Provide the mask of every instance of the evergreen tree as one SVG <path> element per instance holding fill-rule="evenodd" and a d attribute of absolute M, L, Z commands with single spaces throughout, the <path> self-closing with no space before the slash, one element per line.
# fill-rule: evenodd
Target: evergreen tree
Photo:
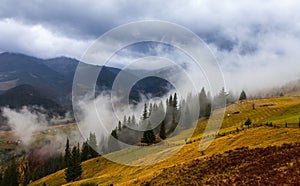
<path fill-rule="evenodd" d="M 98 152 L 98 149 L 96 137 L 95 133 L 91 133 L 90 131 L 90 134 L 89 141 L 88 141 L 91 148 L 90 147 L 90 152 L 91 158 L 97 157 L 98 155 L 97 150 Z"/>
<path fill-rule="evenodd" d="M 146 102 L 144 105 L 144 109 L 142 117 L 143 120 L 146 120 L 148 117 L 147 106 Z"/>
<path fill-rule="evenodd" d="M 18 186 L 18 179 L 17 166 L 15 160 L 13 159 L 11 163 L 7 168 L 4 174 L 3 180 L 2 181 L 3 185 L 8 186 Z"/>
<path fill-rule="evenodd" d="M 244 124 L 247 126 L 248 126 L 248 129 L 252 123 L 252 122 L 249 117 L 245 122 Z"/>
<path fill-rule="evenodd" d="M 121 121 L 119 121 L 118 124 L 118 130 L 121 131 L 122 127 Z"/>
<path fill-rule="evenodd" d="M 118 139 L 117 132 L 117 130 L 115 128 L 113 131 L 112 129 L 111 136 L 112 136 L 117 139 Z"/>
<path fill-rule="evenodd" d="M 216 97 L 215 96 L 214 103 L 216 104 L 212 105 L 215 107 L 213 107 L 214 109 L 217 108 L 222 108 L 226 106 L 227 93 L 225 91 L 224 86 Z"/>
<path fill-rule="evenodd" d="M 85 142 L 83 142 L 81 150 L 81 162 L 85 161 L 91 158 L 91 156 L 89 152 L 90 152 L 90 147 L 87 141 Z"/>
<path fill-rule="evenodd" d="M 169 106 L 172 106 L 173 104 L 173 99 L 172 95 L 170 95 L 169 100 Z"/>
<path fill-rule="evenodd" d="M 131 120 L 131 117 L 129 115 L 127 123 L 129 127 L 132 123 Z"/>
<path fill-rule="evenodd" d="M 148 116 L 150 117 L 152 113 L 153 109 L 153 107 L 152 103 L 150 103 L 149 108 L 149 112 Z"/>
<path fill-rule="evenodd" d="M 1 172 L 0 173 L 0 185 L 3 185 L 3 176 Z"/>
<path fill-rule="evenodd" d="M 205 114 L 206 107 L 208 103 L 207 96 L 204 88 L 202 88 L 200 93 L 199 96 L 200 112 L 199 116 L 201 117 L 206 115 Z"/>
<path fill-rule="evenodd" d="M 160 127 L 160 131 L 159 134 L 160 138 L 164 140 L 165 139 L 166 139 L 165 123 L 164 120 L 163 120 Z"/>
<path fill-rule="evenodd" d="M 77 180 L 81 175 L 82 174 L 82 170 L 80 158 L 79 144 L 78 143 L 78 147 L 74 146 L 71 153 L 71 156 L 69 164 L 66 169 L 65 171 L 66 181 L 68 182 Z"/>
<path fill-rule="evenodd" d="M 205 115 L 203 115 L 207 118 L 209 118 L 211 114 L 211 108 L 212 110 L 211 106 L 211 103 L 207 104 L 207 105 L 205 109 Z"/>
<path fill-rule="evenodd" d="M 240 95 L 240 96 L 239 100 L 242 101 L 242 100 L 246 100 L 247 98 L 245 91 L 243 90 Z"/>
<path fill-rule="evenodd" d="M 123 129 L 127 124 L 127 119 L 126 114 L 123 119 L 123 127 L 122 125 Z"/>
<path fill-rule="evenodd" d="M 70 163 L 71 156 L 71 152 L 69 144 L 69 139 L 67 138 L 66 146 L 65 151 L 64 162 L 65 160 L 65 166 L 68 167 Z"/>
<path fill-rule="evenodd" d="M 176 111 L 178 104 L 178 102 L 177 95 L 175 92 L 172 105 L 175 109 Z"/>
<path fill-rule="evenodd" d="M 156 138 L 152 129 L 148 130 L 147 130 L 143 133 L 143 137 L 141 141 L 143 143 L 147 143 L 149 145 L 154 143 Z"/>
<path fill-rule="evenodd" d="M 132 115 L 132 122 L 131 120 L 132 124 L 132 125 L 136 125 L 136 122 L 135 115 Z"/>

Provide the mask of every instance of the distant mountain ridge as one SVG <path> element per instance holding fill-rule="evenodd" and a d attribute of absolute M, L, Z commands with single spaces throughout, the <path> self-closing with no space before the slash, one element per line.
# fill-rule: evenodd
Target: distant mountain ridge
<path fill-rule="evenodd" d="M 39 92 L 46 98 L 54 101 L 61 105 L 71 108 L 71 96 L 73 79 L 77 66 L 80 62 L 79 60 L 62 56 L 62 57 L 47 59 L 42 59 L 22 54 L 4 52 L 0 54 L 0 94 L 10 89 L 23 84 L 30 85 Z M 139 81 L 132 89 L 132 93 L 129 95 L 131 100 L 140 101 L 140 93 L 148 94 L 156 96 L 162 96 L 168 92 L 168 88 L 172 87 L 167 81 L 160 78 L 150 77 Z M 104 90 L 111 90 L 114 81 L 121 69 L 103 66 L 97 80 L 97 91 L 100 92 Z M 130 77 L 136 76 L 129 71 L 126 75 Z M 99 66 L 93 66 L 93 68 L 102 68 Z"/>

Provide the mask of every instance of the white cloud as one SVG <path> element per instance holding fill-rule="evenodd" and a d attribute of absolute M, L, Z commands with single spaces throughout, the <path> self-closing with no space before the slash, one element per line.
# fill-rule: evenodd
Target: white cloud
<path fill-rule="evenodd" d="M 85 41 L 73 39 L 66 36 L 61 35 L 51 32 L 45 28 L 41 25 L 27 25 L 17 21 L 13 19 L 4 19 L 0 21 L 0 51 L 7 51 L 24 53 L 33 55 L 38 57 L 47 58 L 55 56 L 71 56 L 79 58 L 84 50 L 88 47 L 90 41 Z"/>
<path fill-rule="evenodd" d="M 294 0 L 283 1 L 279 0 L 266 1 L 256 0 L 233 1 L 229 0 L 214 0 L 182 1 L 178 0 L 172 1 L 160 1 L 156 0 L 139 2 L 133 1 L 117 1 L 113 0 L 97 1 L 56 1 L 34 1 L 21 3 L 13 0 L 4 0 L 0 6 L 0 51 L 15 51 L 42 57 L 52 57 L 62 55 L 80 58 L 93 39 L 114 27 L 132 21 L 151 19 L 160 19 L 173 22 L 184 26 L 196 33 L 206 41 L 212 49 L 218 60 L 224 73 L 226 82 L 229 89 L 233 89 L 237 91 L 242 88 L 251 90 L 255 88 L 274 86 L 298 78 L 300 73 L 299 67 L 300 33 L 300 1 Z M 120 65 L 132 59 L 129 53 L 116 60 L 116 64 Z"/>

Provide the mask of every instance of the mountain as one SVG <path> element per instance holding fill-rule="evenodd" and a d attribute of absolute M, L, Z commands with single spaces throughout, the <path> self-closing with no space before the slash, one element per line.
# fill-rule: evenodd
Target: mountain
<path fill-rule="evenodd" d="M 32 86 L 24 84 L 25 85 L 20 85 L 5 92 L 4 94 L 0 95 L 0 107 L 3 107 L 8 106 L 11 108 L 15 108 L 19 109 L 24 106 L 38 106 L 42 107 L 48 111 L 46 112 L 50 112 L 62 115 L 64 112 L 60 105 L 54 101 L 50 99 L 46 98 L 34 88 Z"/>
<path fill-rule="evenodd" d="M 53 70 L 59 73 L 69 79 L 73 79 L 74 74 L 76 70 L 77 66 L 79 63 L 79 61 L 77 59 L 65 57 L 59 57 L 55 58 L 49 59 L 43 61 L 43 65 L 44 64 Z"/>
<path fill-rule="evenodd" d="M 71 107 L 71 98 L 73 78 L 77 67 L 80 61 L 76 59 L 65 57 L 60 57 L 49 59 L 41 59 L 23 54 L 9 53 L 8 52 L 0 54 L 0 94 L 19 85 L 26 84 L 32 86 L 46 98 L 51 99 L 66 107 Z M 159 97 L 167 93 L 169 88 L 172 87 L 168 82 L 160 78 L 154 77 L 149 77 L 138 81 L 136 85 L 133 86 L 130 96 L 131 102 L 137 102 L 141 100 L 140 93 Z M 97 80 L 97 88 L 96 92 L 99 93 L 105 90 L 111 90 L 113 84 L 115 79 L 121 70 L 121 69 L 103 66 Z M 136 77 L 135 73 L 129 72 L 124 72 L 126 78 L 134 78 Z M 90 68 L 102 68 L 99 66 L 85 64 Z"/>
<path fill-rule="evenodd" d="M 14 86 L 25 84 L 31 85 L 42 93 L 42 94 L 55 99 L 65 95 L 65 94 L 71 90 L 71 81 L 67 79 L 61 74 L 53 70 L 41 62 L 44 60 L 29 56 L 21 54 L 9 53 L 2 53 L 0 56 L 0 88 L 2 85 L 2 92 L 10 88 L 12 88 L 11 84 L 14 84 Z M 5 90 L 5 83 L 7 88 Z"/>
<path fill-rule="evenodd" d="M 14 109 L 20 109 L 24 106 L 34 106 L 29 108 L 40 112 L 45 114 L 50 117 L 54 115 L 57 116 L 64 116 L 66 112 L 66 110 L 59 105 L 59 104 L 52 100 L 47 98 L 30 85 L 29 85 L 23 84 L 25 85 L 19 85 L 11 89 L 0 95 L 0 108 L 3 107 L 8 107 Z M 3 118 L 1 114 L 1 109 L 0 112 L 0 130 L 9 130 L 9 128 L 6 122 L 5 118 Z"/>

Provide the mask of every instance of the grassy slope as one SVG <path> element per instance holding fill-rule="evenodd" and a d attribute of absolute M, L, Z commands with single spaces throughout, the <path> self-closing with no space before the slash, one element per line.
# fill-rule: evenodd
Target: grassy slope
<path fill-rule="evenodd" d="M 111 162 L 101 157 L 89 160 L 83 163 L 83 171 L 82 180 L 71 185 L 91 182 L 103 185 L 107 185 L 111 183 L 115 184 L 124 185 L 139 184 L 160 174 L 164 169 L 175 165 L 179 165 L 190 161 L 196 158 L 203 158 L 207 157 L 243 146 L 248 146 L 251 148 L 262 147 L 266 147 L 270 145 L 279 145 L 286 143 L 300 142 L 299 136 L 300 132 L 299 128 L 281 128 L 260 127 L 256 128 L 250 129 L 241 132 L 216 139 L 205 152 L 205 156 L 201 156 L 198 151 L 199 145 L 198 141 L 184 146 L 180 151 L 170 158 L 153 165 L 132 167 Z M 281 98 L 262 99 L 238 103 L 228 106 L 226 112 L 231 114 L 230 118 L 225 117 L 222 127 L 221 132 L 225 132 L 231 130 L 235 130 L 237 126 L 240 128 L 244 121 L 249 117 L 256 123 L 260 123 L 268 121 L 281 122 L 286 120 L 290 122 L 298 122 L 298 118 L 300 107 L 300 97 L 283 97 Z M 133 149 L 127 149 L 111 154 L 111 156 L 119 157 L 121 161 L 130 159 L 134 156 L 142 155 L 144 157 L 138 160 L 141 162 L 151 162 L 156 158 L 173 151 L 177 151 L 179 147 L 175 144 L 182 144 L 182 138 L 176 136 L 167 141 L 167 146 L 147 148 L 137 147 Z M 49 185 L 58 185 L 65 184 L 64 175 L 64 171 L 59 171 L 33 183 L 30 185 L 40 185 L 45 182 Z M 200 120 L 196 131 L 193 138 L 200 138 L 207 120 Z M 185 130 L 179 135 L 192 134 L 193 130 Z M 231 112 L 240 111 L 239 115 L 232 115 Z M 252 111 L 252 103 L 255 103 L 256 109 Z M 153 152 L 153 148 L 157 153 L 150 155 L 149 151 Z M 261 106 L 265 104 L 275 104 L 272 106 Z M 163 148 L 164 152 L 160 152 L 161 148 Z"/>

